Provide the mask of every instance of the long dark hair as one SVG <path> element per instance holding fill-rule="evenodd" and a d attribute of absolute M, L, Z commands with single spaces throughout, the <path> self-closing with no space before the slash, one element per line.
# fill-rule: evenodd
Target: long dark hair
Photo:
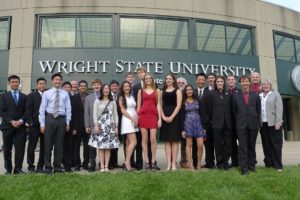
<path fill-rule="evenodd" d="M 195 93 L 194 88 L 191 84 L 187 84 L 184 89 L 183 92 L 183 103 L 185 103 L 187 98 L 186 91 L 187 88 L 190 87 L 192 88 L 193 93 L 192 97 L 195 101 L 197 98 L 197 97 Z"/>
<path fill-rule="evenodd" d="M 213 89 L 218 90 L 216 82 L 217 82 L 217 79 L 222 79 L 224 82 L 222 93 L 223 92 L 226 90 L 226 80 L 224 76 L 220 75 L 218 75 L 217 77 L 216 75 L 215 84 L 215 88 Z"/>
<path fill-rule="evenodd" d="M 111 90 L 108 84 L 103 84 L 101 88 L 100 93 L 99 100 L 103 100 L 104 95 L 103 92 L 103 91 L 106 85 L 109 89 L 109 93 L 108 97 L 109 101 L 113 101 L 113 96 L 112 98 Z"/>
<path fill-rule="evenodd" d="M 124 91 L 124 86 L 126 83 L 129 84 L 130 89 L 129 94 L 130 97 L 131 93 L 131 89 L 132 91 L 131 85 L 129 81 L 124 81 L 121 85 L 119 95 L 119 99 L 123 100 L 122 101 L 122 103 L 125 109 L 127 108 L 127 102 Z"/>
<path fill-rule="evenodd" d="M 163 87 L 162 90 L 168 89 L 167 88 L 166 80 L 167 76 L 171 76 L 174 82 L 173 83 L 173 87 L 176 89 L 178 89 L 177 80 L 174 74 L 172 73 L 168 74 L 165 76 Z"/>

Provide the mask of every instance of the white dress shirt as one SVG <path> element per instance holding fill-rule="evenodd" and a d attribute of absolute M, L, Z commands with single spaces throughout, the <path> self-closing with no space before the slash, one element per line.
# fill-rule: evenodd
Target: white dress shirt
<path fill-rule="evenodd" d="M 262 122 L 267 122 L 267 117 L 266 106 L 266 102 L 269 95 L 270 93 L 271 95 L 271 91 L 269 91 L 265 96 L 264 93 L 262 93 L 260 94 L 261 104 L 261 116 Z"/>
<path fill-rule="evenodd" d="M 65 115 L 66 117 L 66 124 L 69 125 L 71 118 L 71 108 L 70 97 L 68 93 L 65 90 L 53 88 L 44 92 L 43 97 L 42 95 L 42 100 L 39 111 L 39 117 L 40 127 L 45 127 L 45 116 L 46 112 L 49 113 L 53 114 L 55 109 L 54 110 L 55 101 L 56 91 L 59 90 L 59 115 Z"/>

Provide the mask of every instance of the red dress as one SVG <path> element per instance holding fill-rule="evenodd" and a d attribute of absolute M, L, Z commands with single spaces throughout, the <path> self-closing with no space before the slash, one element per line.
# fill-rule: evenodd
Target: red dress
<path fill-rule="evenodd" d="M 140 109 L 138 113 L 139 115 L 139 120 L 138 120 L 140 129 L 141 128 L 145 128 L 150 129 L 158 128 L 158 118 L 157 105 L 157 101 L 156 92 L 154 91 L 150 94 L 148 94 L 142 90 L 141 89 L 141 94 L 142 104 Z"/>

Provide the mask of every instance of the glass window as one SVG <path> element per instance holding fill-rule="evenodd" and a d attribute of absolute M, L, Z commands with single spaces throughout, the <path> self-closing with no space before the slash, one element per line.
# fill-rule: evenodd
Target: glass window
<path fill-rule="evenodd" d="M 0 20 L 0 50 L 3 50 L 8 49 L 9 33 L 9 22 L 6 18 L 5 20 Z"/>
<path fill-rule="evenodd" d="M 63 47 L 75 47 L 75 18 L 67 18 L 63 17 L 65 18 L 42 18 L 42 22 L 41 23 L 42 27 L 41 34 L 41 46 L 42 48 Z"/>
<path fill-rule="evenodd" d="M 295 62 L 296 61 L 295 58 L 294 43 L 293 38 L 286 37 L 281 35 L 275 34 L 275 44 L 276 54 L 276 58 L 279 59 L 291 62 Z"/>
<path fill-rule="evenodd" d="M 76 47 L 111 47 L 112 35 L 112 18 L 109 17 L 105 18 L 101 17 L 97 18 L 87 17 L 81 17 L 77 18 L 76 39 Z"/>
<path fill-rule="evenodd" d="M 154 19 L 128 18 L 121 18 L 120 33 L 120 46 L 123 47 L 144 48 L 153 48 L 155 47 L 154 40 Z"/>
<path fill-rule="evenodd" d="M 251 31 L 250 29 L 240 28 L 236 27 L 226 26 L 227 47 L 227 51 L 228 53 L 246 55 L 252 55 L 251 33 Z"/>
<path fill-rule="evenodd" d="M 295 40 L 296 51 L 297 61 L 299 64 L 300 62 L 300 40 Z"/>
<path fill-rule="evenodd" d="M 224 25 L 220 25 L 204 23 L 198 23 L 196 24 L 197 36 L 197 49 L 205 51 L 224 52 L 226 52 L 225 33 L 225 27 Z"/>
<path fill-rule="evenodd" d="M 156 48 L 177 49 L 188 49 L 188 25 L 187 21 L 164 20 L 156 20 L 155 24 Z"/>

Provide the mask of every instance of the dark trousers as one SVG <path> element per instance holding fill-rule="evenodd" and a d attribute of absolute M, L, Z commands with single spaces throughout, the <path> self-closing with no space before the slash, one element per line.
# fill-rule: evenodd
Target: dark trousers
<path fill-rule="evenodd" d="M 247 171 L 250 169 L 254 169 L 257 162 L 256 159 L 256 153 L 255 148 L 258 131 L 259 130 L 252 130 L 248 128 L 244 129 L 239 129 L 237 130 L 239 145 L 239 149 L 238 154 L 239 158 L 239 164 L 242 171 Z"/>
<path fill-rule="evenodd" d="M 69 131 L 65 133 L 64 141 L 63 154 L 63 161 L 64 167 L 66 170 L 70 170 L 72 166 L 73 149 L 73 136 L 72 131 Z"/>
<path fill-rule="evenodd" d="M 143 165 L 143 157 L 142 142 L 142 136 L 140 131 L 138 132 L 136 132 L 136 136 L 137 142 L 135 149 L 135 154 L 136 168 L 141 169 L 142 169 Z M 134 157 L 134 153 L 132 156 Z"/>
<path fill-rule="evenodd" d="M 180 163 L 186 163 L 187 162 L 186 155 L 186 139 L 185 138 L 181 138 L 181 158 Z"/>
<path fill-rule="evenodd" d="M 51 171 L 52 169 L 51 161 L 51 157 L 53 146 L 54 148 L 54 170 L 60 170 L 62 169 L 61 162 L 62 164 L 63 147 L 65 134 L 66 124 L 66 119 L 64 118 L 54 118 L 50 115 L 46 115 L 45 125 L 44 148 L 45 153 L 44 155 L 45 163 L 45 167 L 46 171 Z"/>
<path fill-rule="evenodd" d="M 214 144 L 215 154 L 216 159 L 217 167 L 221 169 L 225 167 L 225 165 L 228 165 L 228 162 L 230 158 L 231 152 L 231 145 L 232 141 L 231 136 L 231 130 L 225 128 L 223 129 L 213 129 Z"/>
<path fill-rule="evenodd" d="M 232 131 L 231 139 L 232 137 L 232 145 L 231 160 L 233 166 L 238 166 L 238 151 L 237 136 L 237 132 L 234 128 Z M 234 125 L 233 127 L 235 127 Z"/>
<path fill-rule="evenodd" d="M 88 144 L 90 138 L 90 134 L 85 133 L 83 134 L 82 134 L 83 150 L 83 164 L 82 162 L 83 167 L 87 167 L 89 163 L 90 157 L 90 146 Z"/>
<path fill-rule="evenodd" d="M 205 142 L 204 140 L 205 150 L 205 160 L 206 166 L 210 167 L 214 167 L 215 166 L 214 159 L 215 161 L 214 152 L 214 139 L 212 129 L 208 128 L 210 129 L 205 130 L 207 131 L 206 134 L 207 136 Z"/>
<path fill-rule="evenodd" d="M 35 151 L 38 141 L 40 141 L 39 158 L 37 166 L 37 169 L 42 170 L 43 170 L 44 166 L 44 133 L 43 135 L 40 131 L 40 127 L 30 127 L 29 130 L 29 139 L 27 151 L 27 156 L 28 170 L 35 170 L 35 164 L 34 166 L 35 160 Z"/>
<path fill-rule="evenodd" d="M 7 171 L 8 172 L 12 172 L 13 167 L 12 166 L 12 148 L 14 144 L 15 152 L 15 166 L 14 171 L 18 171 L 22 169 L 22 166 L 24 158 L 25 149 L 26 137 L 26 133 L 25 128 L 26 127 L 22 126 L 16 129 L 6 130 L 2 130 L 3 138 L 3 150 L 4 162 L 4 166 Z"/>
<path fill-rule="evenodd" d="M 93 147 L 90 147 L 89 145 L 89 168 L 94 169 L 96 168 L 96 163 L 97 149 Z"/>
<path fill-rule="evenodd" d="M 111 149 L 111 155 L 109 163 L 109 166 L 116 167 L 118 164 L 118 148 L 114 148 L 116 149 Z"/>
<path fill-rule="evenodd" d="M 82 129 L 82 130 L 78 132 L 74 135 L 72 136 L 73 144 L 73 149 L 72 162 L 72 166 L 76 167 L 80 167 L 81 166 L 80 153 L 80 149 L 82 137 L 83 134 L 86 134 L 84 129 Z"/>
<path fill-rule="evenodd" d="M 264 148 L 264 155 L 265 157 L 264 161 L 267 167 L 273 167 L 277 169 L 282 169 L 283 165 L 282 164 L 282 152 L 283 138 L 282 131 L 281 129 L 277 130 L 275 130 L 275 126 L 273 126 L 269 127 L 267 123 L 263 123 L 263 126 L 262 126 L 260 131 L 261 135 L 264 139 L 264 144 L 263 142 Z"/>

